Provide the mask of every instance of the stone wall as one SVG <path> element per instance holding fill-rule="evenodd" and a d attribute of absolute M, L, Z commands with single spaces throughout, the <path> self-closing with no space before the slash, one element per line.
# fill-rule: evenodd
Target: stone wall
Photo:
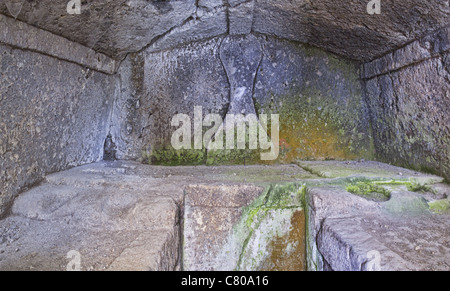
<path fill-rule="evenodd" d="M 365 158 L 370 160 L 373 154 L 372 147 L 372 136 L 369 128 L 368 109 L 362 97 L 363 93 L 362 83 L 359 78 L 359 64 L 313 47 L 270 37 L 261 37 L 261 42 L 263 49 L 263 57 L 257 73 L 254 95 L 255 103 L 260 113 L 276 113 L 280 115 L 280 160 L 289 163 L 297 159 L 308 160 L 318 160 L 333 159 L 340 160 Z"/>
<path fill-rule="evenodd" d="M 111 131 L 117 147 L 117 159 L 139 159 L 151 154 L 153 159 L 157 159 L 157 153 L 171 157 L 171 136 L 174 130 L 171 126 L 171 118 L 178 113 L 188 114 L 193 120 L 194 106 L 203 106 L 203 116 L 209 113 L 217 113 L 224 115 L 229 102 L 229 90 L 223 67 L 218 55 L 218 50 L 222 37 L 208 41 L 196 43 L 172 50 L 153 53 L 144 52 L 130 55 L 122 64 L 119 70 L 120 86 L 120 95 L 114 105 L 114 111 Z M 194 156 L 188 161 L 194 163 Z"/>
<path fill-rule="evenodd" d="M 103 154 L 103 144 L 107 135 L 107 123 L 115 89 L 115 77 L 88 68 L 75 62 L 90 62 L 92 56 L 98 59 L 93 51 L 48 33 L 17 22 L 12 24 L 5 18 L 0 20 L 1 31 L 9 30 L 9 34 L 0 35 L 0 216 L 5 214 L 17 194 L 40 181 L 45 174 L 100 160 Z M 39 45 L 33 46 L 43 39 L 54 41 L 55 46 L 46 52 L 37 51 L 46 47 Z M 76 57 L 82 55 L 88 59 L 83 60 Z M 106 71 L 113 67 L 103 67 Z M 69 54 L 77 51 L 80 54 Z"/>
<path fill-rule="evenodd" d="M 245 36 L 223 36 L 187 45 L 173 50 L 156 52 L 150 49 L 141 53 L 129 55 L 118 70 L 121 81 L 121 95 L 115 104 L 111 131 L 117 147 L 118 158 L 131 158 L 159 164 L 221 164 L 234 163 L 241 164 L 252 160 L 253 155 L 246 152 L 227 153 L 213 156 L 204 150 L 183 152 L 173 152 L 170 142 L 172 134 L 177 128 L 170 125 L 172 117 L 178 113 L 188 114 L 193 122 L 194 106 L 203 106 L 203 117 L 209 113 L 217 113 L 224 117 L 228 113 L 280 114 L 280 155 L 278 161 L 289 163 L 299 159 L 343 159 L 372 158 L 373 150 L 367 107 L 363 99 L 363 88 L 359 76 L 359 64 L 312 47 L 289 41 L 267 36 L 250 34 Z M 237 92 L 241 92 L 240 101 L 236 97 Z"/>
<path fill-rule="evenodd" d="M 450 179 L 450 52 L 450 28 L 448 27 L 419 40 L 415 41 L 399 49 L 369 63 L 364 64 L 362 77 L 365 81 L 366 91 L 366 98 L 370 108 L 377 159 L 399 165 L 435 173 Z"/>

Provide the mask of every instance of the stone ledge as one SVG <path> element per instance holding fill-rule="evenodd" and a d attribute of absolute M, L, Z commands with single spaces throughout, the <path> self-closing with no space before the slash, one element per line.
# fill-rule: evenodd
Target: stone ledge
<path fill-rule="evenodd" d="M 373 255 L 379 254 L 380 270 L 450 270 L 449 230 L 450 226 L 449 213 L 434 214 L 425 202 L 426 195 L 405 191 L 406 186 L 383 178 L 401 171 L 406 178 L 431 183 L 439 182 L 435 176 L 425 175 L 374 162 L 303 162 L 302 166 L 334 178 L 320 178 L 311 175 L 297 166 L 158 167 L 123 161 L 96 163 L 49 175 L 42 184 L 20 195 L 15 202 L 10 216 L 0 222 L 0 270 L 65 270 L 68 263 L 67 254 L 70 250 L 80 251 L 82 270 L 148 270 L 213 269 L 234 270 L 237 261 L 240 270 L 306 269 L 306 256 L 301 250 L 308 249 L 308 270 L 370 270 L 374 268 Z M 379 203 L 348 193 L 345 189 L 346 182 L 375 179 L 393 184 L 392 200 Z M 435 191 L 446 197 L 450 194 L 448 185 L 440 183 Z M 251 175 L 261 175 L 255 180 Z M 355 176 L 362 173 L 368 177 Z M 184 253 L 180 262 L 182 246 Z M 214 259 L 208 263 L 208 257 Z"/>
<path fill-rule="evenodd" d="M 370 79 L 374 77 L 392 72 L 428 59 L 437 57 L 440 55 L 450 51 L 450 26 L 442 29 L 419 40 L 414 41 L 405 46 L 383 56 L 372 61 L 362 65 L 361 76 L 362 79 Z"/>
<path fill-rule="evenodd" d="M 404 271 L 435 270 L 449 270 L 448 230 L 449 226 L 448 216 L 437 215 L 424 208 L 425 199 L 416 193 L 400 191 L 393 191 L 391 199 L 387 202 L 377 203 L 351 194 L 337 187 L 310 188 L 307 195 L 308 215 L 308 262 L 311 269 L 341 271 L 365 271 L 372 270 L 389 271 L 400 270 Z"/>
<path fill-rule="evenodd" d="M 22 49 L 37 52 L 63 60 L 75 63 L 100 72 L 111 74 L 115 73 L 117 64 L 116 61 L 105 55 L 97 52 L 80 44 L 68 40 L 64 38 L 14 19 L 0 15 L 0 43 Z"/>

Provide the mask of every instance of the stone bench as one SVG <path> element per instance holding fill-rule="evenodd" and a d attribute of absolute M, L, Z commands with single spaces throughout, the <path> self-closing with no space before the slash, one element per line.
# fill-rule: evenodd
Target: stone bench
<path fill-rule="evenodd" d="M 0 270 L 251 270 L 374 270 L 449 270 L 449 217 L 448 210 L 438 214 L 431 211 L 434 196 L 445 203 L 449 187 L 442 183 L 442 178 L 374 162 L 301 162 L 297 165 L 263 166 L 183 167 L 156 167 L 130 162 L 117 161 L 96 163 L 49 175 L 41 184 L 22 194 L 16 199 L 8 217 L 0 222 Z M 397 183 L 386 183 L 391 192 L 389 201 L 378 202 L 346 192 L 346 184 L 362 179 L 383 183 L 391 179 Z M 409 192 L 405 186 L 412 178 L 433 187 L 433 195 Z"/>

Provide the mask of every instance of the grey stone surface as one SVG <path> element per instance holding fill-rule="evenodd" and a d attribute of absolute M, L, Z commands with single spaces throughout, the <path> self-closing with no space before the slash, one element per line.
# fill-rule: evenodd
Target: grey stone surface
<path fill-rule="evenodd" d="M 308 269 L 359 270 L 371 270 L 379 266 L 382 270 L 449 270 L 448 213 L 438 215 L 425 208 L 430 197 L 395 189 L 389 202 L 377 203 L 348 193 L 332 179 L 319 178 L 294 165 L 271 166 L 171 167 L 149 166 L 134 162 L 117 161 L 95 163 L 48 175 L 43 183 L 18 196 L 8 216 L 0 221 L 0 270 L 64 270 L 76 267 L 69 251 L 80 253 L 80 270 L 177 270 L 184 269 L 267 270 L 299 270 L 308 250 Z M 304 182 L 307 186 L 305 211 L 302 215 L 303 204 Z M 442 193 L 448 193 L 448 185 L 438 184 Z M 372 164 L 363 162 L 360 169 L 369 168 Z M 307 238 L 306 245 L 302 243 Z"/>
<path fill-rule="evenodd" d="M 449 8 L 448 3 L 440 1 L 382 1 L 382 10 L 380 15 L 369 15 L 366 8 L 369 1 L 342 1 L 338 4 L 330 1 L 316 1 L 310 2 L 306 1 L 258 0 L 256 6 L 253 27 L 254 31 L 311 44 L 348 57 L 365 61 L 369 61 L 395 48 L 434 31 L 437 27 L 443 27 L 449 24 L 448 18 Z"/>
<path fill-rule="evenodd" d="M 433 57 L 434 58 L 444 54 L 450 49 L 450 27 L 445 27 L 432 34 L 428 35 L 421 39 L 413 42 L 382 57 L 376 59 L 363 65 L 362 76 L 363 79 L 369 79 L 381 75 L 413 65 Z"/>
<path fill-rule="evenodd" d="M 74 169 L 49 176 L 46 183 L 23 194 L 16 201 L 9 217 L 1 222 L 2 235 L 0 257 L 0 270 L 65 270 L 71 260 L 67 255 L 72 250 L 80 253 L 80 270 L 175 270 L 179 264 L 180 223 L 179 218 L 179 205 L 183 195 L 182 189 L 161 183 L 154 179 L 139 179 L 135 176 L 125 174 L 127 167 L 133 167 L 133 163 L 114 167 L 103 163 Z"/>
<path fill-rule="evenodd" d="M 118 159 L 141 159 L 143 153 L 154 158 L 156 150 L 171 148 L 171 137 L 176 129 L 169 124 L 176 113 L 188 114 L 193 122 L 195 106 L 203 106 L 203 118 L 209 113 L 217 113 L 223 117 L 228 114 L 280 114 L 282 149 L 279 160 L 289 163 L 297 159 L 348 159 L 363 158 L 370 159 L 373 155 L 373 145 L 367 108 L 363 99 L 363 91 L 359 76 L 359 64 L 315 48 L 280 39 L 250 34 L 214 38 L 207 41 L 196 42 L 170 51 L 153 52 L 149 49 L 142 53 L 132 54 L 123 62 L 119 71 L 120 91 L 112 116 L 112 138 L 117 147 Z M 146 160 L 157 162 L 180 164 L 186 163 L 203 164 L 207 162 L 202 153 L 181 161 L 175 159 L 174 153 L 165 151 L 166 161 L 152 158 Z M 242 163 L 243 157 L 213 157 L 224 163 L 234 162 Z"/>
<path fill-rule="evenodd" d="M 114 77 L 75 64 L 37 53 L 0 45 L 0 65 L 1 69 L 0 90 L 0 215 L 4 214 L 18 193 L 24 189 L 40 181 L 45 174 L 96 161 L 102 159 L 102 151 L 107 132 L 107 122 L 112 104 L 116 82 Z"/>
<path fill-rule="evenodd" d="M 311 44 L 353 59 L 369 61 L 390 51 L 449 24 L 449 2 L 436 0 L 431 1 L 411 0 L 399 2 L 388 0 L 383 1 L 381 15 L 368 15 L 366 6 L 369 1 L 347 0 L 336 3 L 324 0 L 310 2 L 301 0 L 289 1 L 275 0 L 233 1 L 204 0 L 200 1 L 153 1 L 135 0 L 126 2 L 115 0 L 104 2 L 83 2 L 80 15 L 69 15 L 66 11 L 67 1 L 44 0 L 39 2 L 25 1 L 17 14 L 17 19 L 64 37 L 115 58 L 121 59 L 128 53 L 138 51 L 150 45 L 157 49 L 168 48 L 188 42 L 220 35 L 226 33 L 235 34 L 247 33 L 253 31 Z M 5 0 L 0 5 L 0 14 L 11 16 L 5 3 L 13 0 Z"/>
<path fill-rule="evenodd" d="M 364 1 L 348 0 L 338 4 L 327 1 L 206 0 L 194 1 L 83 1 L 82 15 L 67 15 L 65 1 L 22 1 L 4 0 L 0 5 L 0 217 L 12 215 L 3 221 L 1 241 L 8 258 L 21 255 L 16 265 L 7 262 L 5 268 L 59 269 L 65 266 L 66 245 L 82 249 L 84 258 L 90 254 L 103 258 L 86 259 L 93 269 L 177 269 L 180 231 L 178 217 L 167 219 L 179 211 L 181 186 L 192 182 L 197 170 L 211 182 L 259 182 L 320 178 L 308 185 L 338 184 L 354 178 L 413 179 L 428 183 L 442 182 L 442 178 L 372 162 L 299 162 L 300 167 L 281 166 L 273 170 L 262 167 L 234 168 L 143 168 L 133 164 L 117 168 L 93 168 L 49 176 L 45 184 L 24 194 L 10 207 L 18 194 L 41 181 L 46 174 L 97 161 L 106 157 L 172 165 L 210 163 L 204 149 L 194 152 L 176 152 L 171 147 L 171 118 L 178 113 L 186 113 L 193 120 L 194 106 L 203 106 L 202 118 L 209 113 L 279 113 L 282 118 L 280 162 L 288 163 L 303 159 L 373 159 L 434 173 L 449 179 L 450 98 L 449 1 L 382 0 L 382 15 L 368 15 Z M 404 184 L 386 203 L 368 205 L 339 190 L 330 190 L 342 202 L 336 202 L 318 189 L 316 195 L 343 213 L 336 213 L 321 205 L 309 219 L 314 223 L 310 263 L 326 269 L 369 269 L 373 266 L 367 253 L 376 248 L 389 262 L 382 265 L 383 269 L 446 269 L 448 253 L 445 216 L 431 215 L 429 200 L 446 199 L 448 189 L 444 186 L 424 195 L 406 192 Z M 273 220 L 283 226 L 282 235 L 286 235 L 293 213 L 281 214 L 270 210 L 269 220 L 261 219 L 260 224 L 269 227 Z M 138 191 L 136 185 L 150 182 L 151 197 L 136 200 L 128 191 Z M 241 212 L 224 207 L 223 220 L 236 222 Z M 371 221 L 395 225 L 396 229 L 386 234 L 387 242 L 379 231 L 382 227 Z M 248 163 L 247 156 L 223 156 L 218 163 L 233 161 Z M 422 241 L 413 235 L 427 224 L 431 229 Z M 150 233 L 145 231 L 156 224 L 155 218 L 169 222 Z M 126 216 L 131 206 L 140 220 Z M 260 244 L 256 237 L 249 237 L 250 246 Z M 255 265 L 269 269 L 268 263 L 260 261 Z M 163 198 L 172 190 L 177 197 Z M 34 237 L 37 243 L 23 248 Z M 38 244 L 48 245 L 41 253 Z M 47 257 L 56 257 L 55 261 L 45 261 Z M 178 180 L 169 179 L 174 172 Z"/>
<path fill-rule="evenodd" d="M 116 159 L 132 159 L 140 156 L 140 149 L 139 138 L 141 135 L 141 115 L 138 114 L 144 94 L 143 80 L 144 78 L 144 61 L 142 56 L 138 54 L 131 54 L 122 62 L 118 72 L 118 82 L 116 94 L 116 98 L 114 101 L 110 118 L 110 124 L 111 140 L 116 146 Z"/>
<path fill-rule="evenodd" d="M 423 184 L 434 184 L 443 182 L 443 178 L 435 175 L 423 173 L 395 166 L 379 162 L 359 160 L 360 161 L 299 161 L 298 165 L 307 170 L 323 178 L 334 178 L 357 177 L 364 177 L 374 179 L 379 178 L 383 179 L 406 180 L 413 180 Z"/>
<path fill-rule="evenodd" d="M 241 3 L 234 6 L 229 7 L 228 11 L 229 15 L 228 17 L 229 23 L 229 35 L 243 35 L 248 34 L 252 32 L 252 27 L 254 18 L 254 14 L 255 4 L 256 1 L 252 0 L 247 2 Z M 234 5 L 231 3 L 235 1 L 229 1 L 230 5 Z"/>
<path fill-rule="evenodd" d="M 71 261 L 66 255 L 73 250 L 81 254 L 81 270 L 176 270 L 180 269 L 181 229 L 182 212 L 184 203 L 184 187 L 198 183 L 204 183 L 223 186 L 224 194 L 229 193 L 225 190 L 235 188 L 237 193 L 247 193 L 258 192 L 261 187 L 250 184 L 246 188 L 241 184 L 252 178 L 251 183 L 267 183 L 266 179 L 273 181 L 293 181 L 298 178 L 312 176 L 297 166 L 287 166 L 273 167 L 255 166 L 244 169 L 240 167 L 160 167 L 148 166 L 133 162 L 116 161 L 95 163 L 48 175 L 42 184 L 24 193 L 16 200 L 8 217 L 0 221 L 0 270 L 65 270 Z M 235 199 L 216 199 L 221 197 L 210 197 L 209 203 L 233 207 L 240 204 L 245 197 L 237 195 Z M 246 171 L 247 175 L 241 175 L 242 171 Z M 261 175 L 264 170 L 269 171 Z"/>
<path fill-rule="evenodd" d="M 75 41 L 95 50 L 116 58 L 121 59 L 129 52 L 138 51 L 169 31 L 171 28 L 179 26 L 195 14 L 196 8 L 194 0 L 184 1 L 166 1 L 160 2 L 136 0 L 126 2 L 113 0 L 114 1 L 82 3 L 81 14 L 68 15 L 66 8 L 68 1 L 53 1 L 25 2 L 17 19 Z M 3 0 L 0 4 L 0 14 L 10 15 Z"/>
<path fill-rule="evenodd" d="M 219 48 L 222 38 L 217 38 L 207 41 L 193 43 L 187 46 L 173 50 L 154 53 L 148 52 L 131 56 L 124 62 L 119 72 L 121 80 L 121 92 L 115 103 L 111 131 L 117 147 L 117 158 L 122 159 L 142 159 L 143 155 L 153 156 L 156 150 L 171 149 L 171 136 L 177 128 L 171 126 L 172 119 L 177 113 L 187 114 L 194 122 L 194 107 L 200 105 L 203 109 L 202 118 L 211 113 L 215 113 L 225 116 L 230 99 L 229 92 L 229 87 L 219 55 Z"/>
<path fill-rule="evenodd" d="M 262 48 L 258 39 L 254 35 L 249 35 L 244 37 L 236 36 L 230 36 L 225 38 L 222 42 L 220 48 L 220 57 L 226 72 L 227 79 L 230 85 L 230 102 L 227 114 L 242 114 L 244 115 L 257 113 L 254 106 L 253 97 L 254 84 L 257 71 L 262 59 Z"/>
<path fill-rule="evenodd" d="M 227 33 L 228 28 L 227 25 L 227 9 L 223 6 L 222 6 L 211 9 L 205 9 L 201 8 L 197 9 L 195 14 L 180 26 L 175 27 L 171 29 L 161 37 L 156 39 L 146 50 L 150 52 L 154 52 L 176 48 L 177 47 L 186 45 L 192 42 L 199 41 L 219 36 Z"/>
<path fill-rule="evenodd" d="M 372 202 L 350 194 L 342 190 L 329 188 L 312 188 L 308 190 L 309 223 L 309 266 L 313 269 L 319 269 L 341 271 L 379 270 L 449 270 L 449 259 L 450 255 L 448 229 L 448 217 L 435 215 L 430 212 L 425 204 L 409 203 L 407 207 L 403 207 L 405 200 L 412 201 L 417 198 L 416 194 L 408 192 L 400 193 L 394 193 L 390 201 L 381 203 Z M 393 204 L 402 205 L 401 211 L 393 210 Z"/>
<path fill-rule="evenodd" d="M 114 73 L 117 66 L 116 61 L 101 53 L 98 53 L 91 49 L 77 43 L 75 43 L 64 38 L 43 30 L 5 16 L 0 15 L 0 43 L 6 44 L 12 46 L 45 54 L 64 60 L 76 63 L 95 70 L 109 74 Z"/>
<path fill-rule="evenodd" d="M 253 97 L 258 114 L 280 114 L 280 160 L 290 163 L 296 160 L 350 159 L 363 158 L 370 159 L 373 154 L 372 143 L 367 106 L 361 97 L 363 90 L 359 77 L 359 65 L 348 60 L 312 47 L 281 39 L 270 37 L 261 36 L 258 38 L 263 48 L 263 57 L 257 72 Z"/>
<path fill-rule="evenodd" d="M 378 160 L 393 163 L 402 166 L 430 171 L 449 179 L 449 157 L 450 121 L 447 113 L 450 108 L 450 77 L 445 60 L 448 53 L 444 53 L 398 70 L 386 73 L 366 81 L 366 99 L 369 106 L 375 144 L 376 156 Z M 394 51 L 394 55 L 399 54 L 408 59 L 408 54 L 403 51 L 399 53 Z"/>
<path fill-rule="evenodd" d="M 415 194 L 407 192 L 396 191 L 396 192 L 391 193 L 391 199 L 383 204 L 383 209 L 389 213 L 394 215 L 401 216 L 401 215 L 408 216 L 408 215 L 417 216 L 429 213 L 429 206 L 426 199 L 419 193 Z"/>
<path fill-rule="evenodd" d="M 206 10 L 211 10 L 218 7 L 224 6 L 226 0 L 199 0 L 198 2 L 198 6 L 201 7 L 208 9 Z"/>
<path fill-rule="evenodd" d="M 227 244 L 227 241 L 232 234 L 233 228 L 239 221 L 243 212 L 243 208 L 251 204 L 257 197 L 261 195 L 264 189 L 262 187 L 248 186 L 229 186 L 199 185 L 197 186 L 190 186 L 186 189 L 185 208 L 183 243 L 183 269 L 190 271 L 217 271 L 234 270 L 238 264 L 239 259 L 242 249 L 242 241 L 236 242 L 232 241 Z"/>

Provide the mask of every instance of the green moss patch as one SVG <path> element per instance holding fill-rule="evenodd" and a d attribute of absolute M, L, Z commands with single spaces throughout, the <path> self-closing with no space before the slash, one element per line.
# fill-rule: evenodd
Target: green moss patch
<path fill-rule="evenodd" d="M 428 203 L 431 211 L 434 213 L 439 214 L 450 214 L 450 200 L 446 199 L 442 200 L 439 200 L 431 202 Z"/>
<path fill-rule="evenodd" d="M 244 208 L 240 221 L 234 228 L 234 234 L 241 243 L 242 247 L 237 265 L 236 270 L 302 270 L 306 269 L 306 252 L 305 245 L 306 241 L 305 232 L 305 219 L 303 211 L 305 200 L 306 186 L 294 183 L 269 185 L 263 194 L 259 197 L 250 205 Z M 290 227 L 288 231 L 285 227 L 286 221 L 290 221 Z M 289 259 L 296 261 L 294 265 Z"/>
<path fill-rule="evenodd" d="M 361 108 L 360 99 L 356 96 L 351 96 L 347 101 L 350 105 L 345 109 L 340 107 L 332 96 L 333 92 L 327 92 L 319 89 L 303 88 L 301 92 L 294 92 L 283 95 L 274 95 L 264 104 L 260 104 L 256 107 L 261 108 L 261 113 L 270 114 L 279 114 L 280 122 L 280 129 L 279 138 L 280 152 L 278 161 L 284 163 L 290 163 L 300 160 L 351 160 L 360 158 L 373 159 L 373 151 L 370 136 L 360 124 L 361 118 L 357 117 Z"/>
<path fill-rule="evenodd" d="M 415 192 L 420 192 L 424 193 L 425 192 L 429 192 L 433 193 L 433 192 L 432 188 L 428 185 L 413 181 L 414 182 L 407 183 L 406 186 L 408 190 L 408 191 Z"/>
<path fill-rule="evenodd" d="M 369 182 L 356 182 L 346 187 L 346 190 L 351 193 L 365 198 L 371 200 L 379 202 L 384 201 L 386 201 L 390 199 L 390 191 L 381 186 L 376 184 L 377 183 Z"/>
<path fill-rule="evenodd" d="M 210 166 L 215 165 L 213 166 L 224 165 L 252 165 L 261 164 L 260 152 L 257 150 L 244 149 L 242 150 L 238 149 L 230 150 L 225 149 L 221 150 L 208 151 L 206 165 Z"/>
<path fill-rule="evenodd" d="M 302 207 L 304 204 L 306 189 L 304 186 L 301 186 L 294 183 L 290 183 L 285 185 L 270 185 L 267 189 L 265 193 L 251 205 L 244 210 L 244 216 L 246 216 L 246 223 L 248 227 L 252 227 L 256 215 L 261 213 L 265 213 L 269 210 L 276 209 L 282 209 Z"/>
<path fill-rule="evenodd" d="M 143 163 L 154 165 L 173 166 L 178 166 L 193 165 L 191 166 L 204 165 L 206 162 L 206 158 L 207 158 L 205 150 L 176 150 L 170 147 L 153 150 L 151 153 L 142 152 Z"/>

